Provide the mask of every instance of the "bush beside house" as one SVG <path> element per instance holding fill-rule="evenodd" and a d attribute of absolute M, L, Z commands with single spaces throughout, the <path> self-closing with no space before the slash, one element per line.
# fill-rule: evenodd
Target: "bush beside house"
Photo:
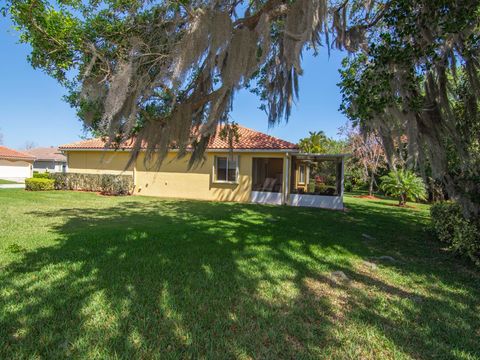
<path fill-rule="evenodd" d="M 34 191 L 51 190 L 73 190 L 99 192 L 106 195 L 128 195 L 132 193 L 134 186 L 133 181 L 133 177 L 128 175 L 94 174 L 66 173 L 35 173 L 33 177 L 25 180 L 26 190 Z"/>
<path fill-rule="evenodd" d="M 33 174 L 33 178 L 49 179 L 53 179 L 52 178 L 51 174 L 47 172 L 41 173 L 34 171 Z"/>
<path fill-rule="evenodd" d="M 128 195 L 132 193 L 134 185 L 133 182 L 133 177 L 129 175 L 94 174 L 68 173 L 56 173 L 51 175 L 55 181 L 55 190 L 75 190 L 99 192 L 108 195 Z"/>
<path fill-rule="evenodd" d="M 456 252 L 467 256 L 480 266 L 480 224 L 476 223 L 472 220 L 466 219 L 463 215 L 460 205 L 454 202 L 442 202 L 433 205 L 430 209 L 433 228 L 439 240 L 449 245 L 451 249 Z"/>
<path fill-rule="evenodd" d="M 36 177 L 32 178 L 25 179 L 25 189 L 31 191 L 39 191 L 54 190 L 54 185 L 55 181 L 53 179 L 39 178 L 34 178 Z"/>

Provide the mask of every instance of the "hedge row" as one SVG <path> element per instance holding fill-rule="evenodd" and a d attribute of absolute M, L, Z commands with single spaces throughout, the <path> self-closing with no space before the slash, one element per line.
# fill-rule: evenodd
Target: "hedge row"
<path fill-rule="evenodd" d="M 53 179 L 41 178 L 27 178 L 29 179 L 25 179 L 25 189 L 28 190 L 33 191 L 37 191 L 54 190 L 54 185 L 55 181 Z"/>
<path fill-rule="evenodd" d="M 33 174 L 33 178 L 51 179 L 52 179 L 52 174 L 47 172 L 40 173 L 38 172 L 34 172 Z"/>
<path fill-rule="evenodd" d="M 478 219 L 466 219 L 463 214 L 459 204 L 452 202 L 442 202 L 433 205 L 430 209 L 433 228 L 439 240 L 449 245 L 451 249 L 456 252 L 467 256 L 480 266 L 480 223 Z"/>
<path fill-rule="evenodd" d="M 55 181 L 55 190 L 76 190 L 100 192 L 107 195 L 128 195 L 132 193 L 134 185 L 133 182 L 133 176 L 129 175 L 94 174 L 68 173 L 55 173 L 51 175 Z"/>

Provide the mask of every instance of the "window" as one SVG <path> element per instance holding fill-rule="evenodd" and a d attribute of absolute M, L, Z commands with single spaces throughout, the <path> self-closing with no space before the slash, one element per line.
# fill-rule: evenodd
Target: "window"
<path fill-rule="evenodd" d="M 215 181 L 220 182 L 237 182 L 238 166 L 238 157 L 234 156 L 230 156 L 228 157 L 216 157 L 215 172 Z"/>
<path fill-rule="evenodd" d="M 299 168 L 299 183 L 300 183 L 304 184 L 305 182 L 305 165 L 300 165 Z"/>

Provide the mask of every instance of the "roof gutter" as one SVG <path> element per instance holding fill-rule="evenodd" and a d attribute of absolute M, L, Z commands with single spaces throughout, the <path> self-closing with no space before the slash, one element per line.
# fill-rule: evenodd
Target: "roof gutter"
<path fill-rule="evenodd" d="M 315 153 L 311 153 L 297 152 L 295 155 L 299 157 L 303 156 L 308 157 L 327 158 L 343 158 L 351 156 L 351 154 L 344 153 L 342 154 L 335 154 Z"/>
<path fill-rule="evenodd" d="M 222 153 L 231 151 L 236 152 L 240 152 L 240 153 L 244 152 L 248 153 L 249 152 L 260 152 L 269 153 L 273 152 L 284 153 L 295 153 L 295 154 L 299 151 L 295 149 L 206 149 L 206 153 L 207 152 L 217 153 L 222 152 Z M 132 149 L 121 148 L 117 149 L 93 148 L 64 148 L 59 150 L 63 153 L 66 152 L 86 152 L 84 151 L 93 152 L 100 152 L 98 151 L 105 152 L 128 152 L 132 150 Z M 178 149 L 172 149 L 168 152 L 178 152 Z M 146 149 L 142 149 L 139 151 L 146 151 Z M 187 150 L 191 152 L 193 150 Z"/>
<path fill-rule="evenodd" d="M 0 159 L 11 160 L 19 160 L 30 161 L 34 161 L 37 159 L 33 157 L 16 157 L 6 156 L 0 155 Z"/>
<path fill-rule="evenodd" d="M 62 159 L 48 158 L 36 158 L 35 161 L 51 161 L 60 162 L 64 162 L 68 161 L 66 159 Z"/>

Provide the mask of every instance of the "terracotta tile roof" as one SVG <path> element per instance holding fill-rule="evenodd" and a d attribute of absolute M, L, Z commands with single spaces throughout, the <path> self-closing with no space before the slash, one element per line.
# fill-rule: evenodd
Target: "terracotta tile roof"
<path fill-rule="evenodd" d="M 294 150 L 299 149 L 297 145 L 292 143 L 239 125 L 238 128 L 238 133 L 239 137 L 238 142 L 234 142 L 233 147 L 234 150 Z M 99 138 L 94 138 L 96 139 L 85 140 L 63 145 L 59 147 L 60 150 L 87 149 L 105 149 L 105 141 Z M 217 130 L 217 135 L 211 138 L 207 150 L 225 149 L 229 149 L 228 141 L 221 139 Z M 129 140 L 120 145 L 120 149 L 131 149 L 133 144 L 133 140 Z"/>
<path fill-rule="evenodd" d="M 53 160 L 61 162 L 65 162 L 66 160 L 66 156 L 62 154 L 61 154 L 59 149 L 55 147 L 39 147 L 41 148 L 36 148 L 25 151 L 27 153 L 33 156 L 38 160 L 47 160 L 51 161 Z"/>
<path fill-rule="evenodd" d="M 25 153 L 21 152 L 2 146 L 0 146 L 0 158 L 4 159 L 23 160 L 35 160 L 35 157 Z"/>
<path fill-rule="evenodd" d="M 106 142 L 101 138 L 92 138 L 94 139 L 83 140 L 59 146 L 59 150 L 70 150 L 75 149 L 96 150 L 94 149 L 102 150 L 106 148 Z M 133 140 L 128 140 L 119 146 L 120 149 L 132 149 L 133 145 Z"/>

